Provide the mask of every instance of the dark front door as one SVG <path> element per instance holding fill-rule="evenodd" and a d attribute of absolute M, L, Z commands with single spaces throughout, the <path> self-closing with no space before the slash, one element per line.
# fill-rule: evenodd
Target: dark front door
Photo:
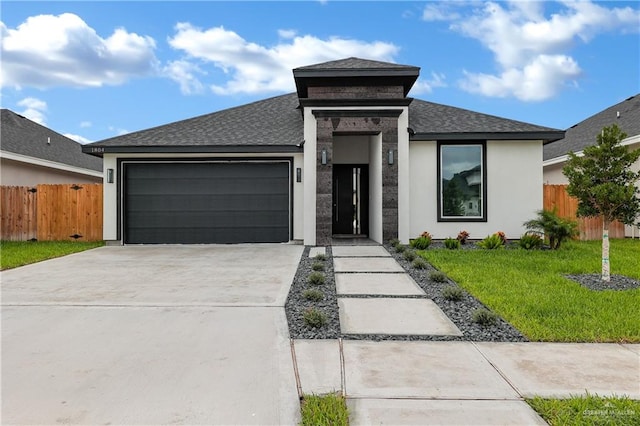
<path fill-rule="evenodd" d="M 333 164 L 333 210 L 332 233 L 335 235 L 368 235 L 368 165 L 351 165 Z"/>

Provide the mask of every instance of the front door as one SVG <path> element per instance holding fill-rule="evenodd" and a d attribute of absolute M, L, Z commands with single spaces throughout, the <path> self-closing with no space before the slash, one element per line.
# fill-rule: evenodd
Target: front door
<path fill-rule="evenodd" d="M 333 164 L 333 208 L 332 233 L 335 235 L 368 235 L 368 165 L 351 165 Z"/>

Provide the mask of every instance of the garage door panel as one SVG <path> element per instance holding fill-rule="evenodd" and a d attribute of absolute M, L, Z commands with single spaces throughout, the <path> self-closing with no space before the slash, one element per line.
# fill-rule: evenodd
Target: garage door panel
<path fill-rule="evenodd" d="M 282 211 L 288 214 L 288 195 L 278 195 L 262 194 L 253 196 L 249 204 L 245 197 L 237 194 L 233 195 L 221 196 L 217 195 L 211 196 L 195 196 L 188 194 L 179 194 L 168 197 L 164 195 L 141 195 L 129 197 L 128 203 L 128 212 L 145 211 L 152 209 L 155 211 L 167 211 L 171 212 L 182 211 L 270 211 L 277 210 Z"/>
<path fill-rule="evenodd" d="M 229 243 L 252 242 L 282 242 L 290 240 L 290 183 L 288 162 L 258 163 L 137 163 L 127 164 L 125 170 L 124 220 L 125 243 Z"/>

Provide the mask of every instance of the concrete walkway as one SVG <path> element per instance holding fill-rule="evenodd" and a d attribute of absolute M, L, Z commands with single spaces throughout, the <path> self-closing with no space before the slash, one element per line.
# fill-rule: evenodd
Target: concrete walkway
<path fill-rule="evenodd" d="M 625 395 L 640 400 L 640 345 L 601 344 L 510 343 L 418 341 L 312 340 L 295 340 L 294 355 L 302 392 L 319 394 L 338 391 L 346 395 L 352 425 L 390 424 L 401 425 L 445 424 L 452 425 L 538 425 L 546 423 L 523 400 L 527 397 L 538 396 L 554 398 L 564 398 L 587 392 L 600 395 Z M 382 247 L 334 247 L 333 251 L 342 330 L 349 333 L 384 334 L 432 333 L 435 326 L 417 312 L 425 309 L 437 323 L 438 307 L 412 306 L 407 301 L 429 302 L 420 296 L 424 292 L 402 271 L 395 272 L 398 265 Z M 358 306 L 354 301 L 381 302 Z M 394 301 L 403 305 L 400 310 L 388 304 Z M 442 331 L 453 334 L 457 328 Z M 405 319 L 416 315 L 422 319 Z"/>

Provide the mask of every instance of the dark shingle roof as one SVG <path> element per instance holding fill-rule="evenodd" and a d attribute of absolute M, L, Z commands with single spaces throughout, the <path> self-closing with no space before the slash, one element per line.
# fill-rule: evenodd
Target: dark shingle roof
<path fill-rule="evenodd" d="M 331 61 L 317 64 L 295 68 L 293 72 L 300 71 L 327 70 L 397 70 L 402 69 L 419 70 L 419 68 L 414 66 L 404 65 L 386 62 L 363 59 L 354 57 L 344 59 Z"/>
<path fill-rule="evenodd" d="M 203 152 L 215 147 L 222 151 L 236 149 L 250 151 L 262 146 L 276 150 L 296 149 L 303 140 L 303 122 L 296 93 L 291 93 L 241 106 L 108 139 L 84 146 L 88 152 L 94 147 L 106 147 L 114 150 L 141 147 L 161 150 L 178 148 L 182 151 Z M 414 132 L 413 139 L 489 138 L 503 133 L 505 138 L 553 140 L 563 136 L 563 132 L 556 129 L 534 125 L 416 99 L 409 105 L 409 126 Z"/>
<path fill-rule="evenodd" d="M 455 137 L 457 135 L 462 139 L 467 135 L 505 134 L 505 137 L 511 136 L 515 133 L 522 133 L 525 138 L 551 140 L 562 137 L 562 131 L 555 129 L 503 118 L 445 105 L 414 99 L 409 108 L 409 125 L 415 134 L 413 139 L 440 139 L 443 134 L 450 134 Z"/>
<path fill-rule="evenodd" d="M 0 119 L 1 144 L 0 149 L 3 151 L 87 169 L 98 171 L 102 171 L 102 160 L 82 152 L 82 145 L 46 127 L 32 121 L 8 109 L 2 109 Z"/>
<path fill-rule="evenodd" d="M 291 93 L 220 111 L 104 140 L 88 145 L 90 147 L 145 146 L 161 147 L 180 146 L 196 148 L 206 146 L 221 146 L 225 147 L 238 146 L 250 147 L 255 146 L 294 146 L 303 142 L 303 124 L 296 94 Z"/>
<path fill-rule="evenodd" d="M 544 161 L 565 155 L 570 151 L 575 152 L 581 151 L 588 146 L 596 144 L 596 137 L 603 127 L 609 126 L 615 123 L 629 136 L 640 135 L 640 94 L 635 95 L 600 112 L 573 126 L 566 131 L 565 138 L 544 146 Z M 618 111 L 621 115 L 617 118 Z"/>

